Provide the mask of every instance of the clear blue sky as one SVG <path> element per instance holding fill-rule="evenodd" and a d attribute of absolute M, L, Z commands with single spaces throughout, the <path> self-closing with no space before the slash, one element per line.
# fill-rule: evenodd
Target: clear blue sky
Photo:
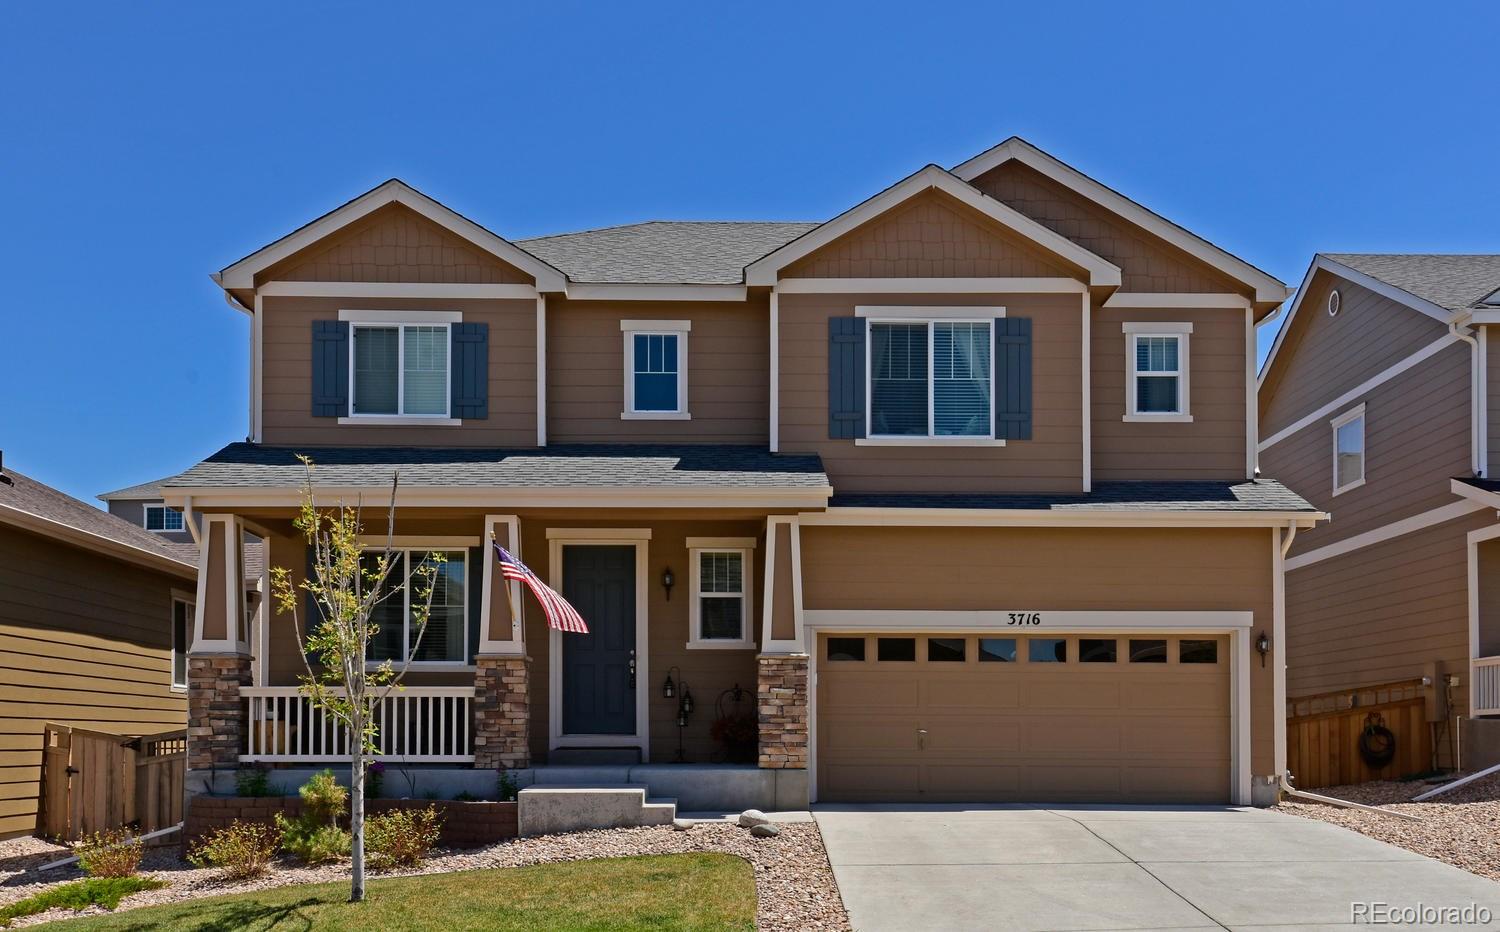
<path fill-rule="evenodd" d="M 1500 5 L 1339 3 L 882 4 L 389 4 L 7 3 L 0 20 L 0 439 L 6 463 L 81 497 L 178 471 L 246 433 L 248 319 L 225 306 L 208 274 L 390 176 L 398 176 L 509 238 L 650 219 L 826 219 L 930 161 L 949 166 L 1015 133 L 1294 285 L 1315 250 L 1500 252 L 1500 72 L 1495 68 Z"/>

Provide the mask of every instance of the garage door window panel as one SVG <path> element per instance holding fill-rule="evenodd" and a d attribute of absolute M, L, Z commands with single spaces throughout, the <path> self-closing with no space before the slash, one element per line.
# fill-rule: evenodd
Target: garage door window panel
<path fill-rule="evenodd" d="M 961 663 L 966 661 L 966 638 L 927 638 L 927 661 L 944 663 L 953 662 Z"/>
<path fill-rule="evenodd" d="M 1068 655 L 1067 640 L 1062 638 L 1030 638 L 1027 644 L 1027 659 L 1029 663 L 1066 663 Z"/>
<path fill-rule="evenodd" d="M 1117 641 L 1113 639 L 1086 639 L 1079 640 L 1079 663 L 1115 663 L 1117 659 Z"/>
<path fill-rule="evenodd" d="M 829 662 L 864 662 L 866 658 L 866 639 L 850 637 L 829 637 L 827 641 L 827 658 Z"/>
<path fill-rule="evenodd" d="M 898 638 L 882 637 L 877 639 L 877 660 L 881 662 L 914 662 L 916 658 L 916 638 Z"/>
<path fill-rule="evenodd" d="M 1216 664 L 1218 660 L 1218 640 L 1206 639 L 1184 639 L 1179 642 L 1179 664 Z"/>
<path fill-rule="evenodd" d="M 1155 663 L 1164 664 L 1168 662 L 1167 641 L 1163 639 L 1131 639 L 1129 643 L 1129 662 L 1134 663 Z"/>
<path fill-rule="evenodd" d="M 1013 663 L 1017 661 L 1017 641 L 1013 638 L 980 638 L 978 644 L 978 660 L 982 663 Z"/>

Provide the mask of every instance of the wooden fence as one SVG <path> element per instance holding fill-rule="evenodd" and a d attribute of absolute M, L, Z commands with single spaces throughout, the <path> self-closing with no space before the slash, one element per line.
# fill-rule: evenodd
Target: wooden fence
<path fill-rule="evenodd" d="M 174 825 L 183 819 L 186 736 L 185 728 L 138 738 L 49 723 L 44 726 L 41 814 L 38 825 L 42 835 L 71 841 L 94 832 L 123 827 L 143 833 Z"/>
<path fill-rule="evenodd" d="M 1287 762 L 1298 789 L 1354 784 L 1376 780 L 1392 780 L 1432 769 L 1432 733 L 1426 718 L 1427 701 L 1423 682 L 1419 679 L 1289 699 L 1287 727 Z M 1360 753 L 1360 735 L 1372 724 L 1383 726 L 1395 736 L 1395 754 L 1387 764 L 1377 767 L 1371 766 Z"/>

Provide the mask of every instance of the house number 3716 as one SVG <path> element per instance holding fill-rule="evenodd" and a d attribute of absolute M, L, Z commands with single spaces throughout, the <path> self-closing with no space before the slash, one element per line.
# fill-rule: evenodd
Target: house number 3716
<path fill-rule="evenodd" d="M 1036 626 L 1041 624 L 1042 619 L 1039 612 L 1010 612 L 1008 615 L 1008 626 Z"/>

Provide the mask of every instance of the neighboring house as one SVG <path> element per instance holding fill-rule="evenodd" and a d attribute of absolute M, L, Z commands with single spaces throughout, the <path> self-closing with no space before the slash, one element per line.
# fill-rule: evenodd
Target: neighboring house
<path fill-rule="evenodd" d="M 1312 526 L 1319 513 L 1273 480 L 1255 480 L 1254 327 L 1288 296 L 1284 284 L 1022 141 L 1014 138 L 949 171 L 930 165 L 824 223 L 646 223 L 511 242 L 393 179 L 229 266 L 213 277 L 251 326 L 251 442 L 232 444 L 163 485 L 163 501 L 203 516 L 205 547 L 193 654 L 190 769 L 211 779 L 250 761 L 290 764 L 336 759 L 331 731 L 295 694 L 302 649 L 288 619 L 262 609 L 240 624 L 239 532 L 267 543 L 270 565 L 303 575 L 307 553 L 291 522 L 304 476 L 296 454 L 313 457 L 321 504 L 362 500 L 372 545 L 382 539 L 390 480 L 401 473 L 397 544 L 407 555 L 444 551 L 443 586 L 408 689 L 381 711 L 384 760 L 483 768 L 640 759 L 733 760 L 719 712 L 758 717 L 758 765 L 775 777 L 783 806 L 818 800 L 1048 799 L 1264 802 L 1274 797 L 1282 724 L 1280 547 L 1293 528 Z M 487 545 L 492 534 L 566 594 L 593 627 L 589 637 L 548 631 L 536 604 L 504 590 Z M 378 657 L 398 656 L 412 631 L 400 599 L 383 614 Z"/>
<path fill-rule="evenodd" d="M 1312 263 L 1264 367 L 1259 391 L 1261 468 L 1332 516 L 1327 524 L 1298 534 L 1284 565 L 1288 624 L 1288 694 L 1291 698 L 1428 678 L 1440 763 L 1451 766 L 1454 746 L 1463 748 L 1463 764 L 1500 760 L 1500 736 L 1483 721 L 1469 721 L 1461 740 L 1453 732 L 1455 718 L 1500 714 L 1500 604 L 1489 580 L 1500 574 L 1500 486 L 1487 478 L 1500 450 L 1493 448 L 1496 385 L 1489 362 L 1500 343 L 1488 333 L 1500 319 L 1500 255 L 1319 255 Z"/>
<path fill-rule="evenodd" d="M 172 476 L 98 495 L 110 513 L 159 536 L 161 540 L 171 543 L 193 545 L 195 541 L 190 528 L 186 526 L 183 510 L 165 505 L 160 489 Z"/>
<path fill-rule="evenodd" d="M 193 616 L 197 568 L 156 535 L 8 469 L 0 483 L 0 837 L 31 833 L 37 822 L 44 723 L 51 722 L 134 736 L 183 728 L 186 719 L 187 639 Z"/>

